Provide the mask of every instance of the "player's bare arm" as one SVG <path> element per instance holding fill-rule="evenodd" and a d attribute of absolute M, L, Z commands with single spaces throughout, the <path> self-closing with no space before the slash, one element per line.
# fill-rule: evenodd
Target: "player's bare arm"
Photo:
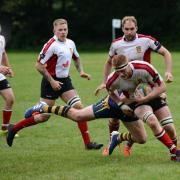
<path fill-rule="evenodd" d="M 92 79 L 91 78 L 91 76 L 83 71 L 83 67 L 81 63 L 80 58 L 78 58 L 74 61 L 75 65 L 75 66 L 77 70 L 82 78 L 86 78 L 88 80 Z"/>
<path fill-rule="evenodd" d="M 173 81 L 172 68 L 172 58 L 171 54 L 166 48 L 162 46 L 158 51 L 158 53 L 162 55 L 164 57 L 166 69 L 165 72 L 165 80 L 168 84 L 169 83 Z"/>
<path fill-rule="evenodd" d="M 38 72 L 45 78 L 49 81 L 51 85 L 54 90 L 58 90 L 61 89 L 62 82 L 61 84 L 60 82 L 53 79 L 53 78 L 49 73 L 46 68 L 46 65 L 44 65 L 38 62 L 36 62 L 35 66 Z"/>
<path fill-rule="evenodd" d="M 97 96 L 101 90 L 105 89 L 106 85 L 105 85 L 109 74 L 110 74 L 112 68 L 112 64 L 111 63 L 112 59 L 113 58 L 109 57 L 108 58 L 106 61 L 106 62 L 104 66 L 103 77 L 103 81 L 96 89 L 94 94 Z"/>
<path fill-rule="evenodd" d="M 115 103 L 116 101 L 116 103 L 119 107 L 125 114 L 129 116 L 133 116 L 134 114 L 134 113 L 130 107 L 123 102 L 123 100 L 124 96 L 122 99 L 122 97 L 118 95 L 117 91 L 110 91 L 112 90 L 108 91 L 108 93 L 111 98 Z"/>
<path fill-rule="evenodd" d="M 143 94 L 137 91 L 135 91 L 134 95 L 136 103 L 137 101 L 139 105 L 140 104 L 141 104 L 149 101 L 159 96 L 166 91 L 166 86 L 164 82 L 163 80 L 160 85 L 155 85 L 157 86 L 153 87 L 152 91 L 147 95 L 146 96 L 142 95 Z"/>
<path fill-rule="evenodd" d="M 5 75 L 9 77 L 14 77 L 14 73 L 9 62 L 9 60 L 6 52 L 5 51 L 2 55 L 2 65 L 7 66 L 9 69 L 7 74 Z"/>

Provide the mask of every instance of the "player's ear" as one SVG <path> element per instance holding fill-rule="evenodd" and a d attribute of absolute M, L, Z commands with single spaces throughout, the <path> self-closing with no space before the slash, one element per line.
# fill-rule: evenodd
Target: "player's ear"
<path fill-rule="evenodd" d="M 136 31 L 138 31 L 138 26 L 136 26 Z"/>

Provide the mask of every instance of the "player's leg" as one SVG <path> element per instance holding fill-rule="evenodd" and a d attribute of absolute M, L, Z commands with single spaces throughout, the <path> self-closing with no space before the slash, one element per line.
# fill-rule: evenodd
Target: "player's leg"
<path fill-rule="evenodd" d="M 177 153 L 179 153 L 176 147 L 167 133 L 161 126 L 158 121 L 158 120 L 154 114 L 152 109 L 151 107 L 146 105 L 142 105 L 142 106 L 137 107 L 134 112 L 141 120 L 142 118 L 144 122 L 148 124 L 148 125 L 151 129 L 155 137 L 163 144 L 168 148 L 170 152 L 171 160 L 179 161 L 179 157 L 176 156 Z"/>
<path fill-rule="evenodd" d="M 154 113 L 158 119 L 161 125 L 166 131 L 172 140 L 175 145 L 177 146 L 177 135 L 175 127 L 173 121 L 172 115 L 168 106 L 163 106 L 165 107 L 162 107 L 154 112 Z"/>
<path fill-rule="evenodd" d="M 12 114 L 12 109 L 15 99 L 13 91 L 11 87 L 10 86 L 9 82 L 5 79 L 1 81 L 0 82 L 0 93 L 4 101 L 4 107 L 2 113 L 2 126 L 0 132 L 1 135 L 6 135 L 7 133 L 7 128 L 10 122 Z"/>
<path fill-rule="evenodd" d="M 109 154 L 110 156 L 117 145 L 124 141 L 135 142 L 135 143 L 144 144 L 146 141 L 147 137 L 145 129 L 142 121 L 140 120 L 135 120 L 137 121 L 127 122 L 123 121 L 124 126 L 125 125 L 129 132 L 124 133 L 120 133 L 116 131 L 114 131 L 112 132 L 110 144 L 108 148 L 109 150 Z"/>
<path fill-rule="evenodd" d="M 1 90 L 0 93 L 3 98 L 5 103 L 4 104 L 3 115 L 2 130 L 7 130 L 7 126 L 9 125 L 12 113 L 12 107 L 14 103 L 15 100 L 13 92 L 11 88 L 9 88 L 7 89 Z"/>
<path fill-rule="evenodd" d="M 123 123 L 130 133 L 132 134 L 133 138 L 133 139 L 128 141 L 124 148 L 123 153 L 125 157 L 127 157 L 131 155 L 132 151 L 132 146 L 134 143 L 135 142 L 140 144 L 144 144 L 146 141 L 147 137 L 146 133 L 142 120 L 137 120 L 139 121 L 131 122 L 123 122 Z"/>
<path fill-rule="evenodd" d="M 85 121 L 83 122 L 78 122 L 77 124 L 83 138 L 83 139 L 85 146 L 86 149 L 99 149 L 103 146 L 102 144 L 98 144 L 94 142 L 91 142 L 89 133 L 88 128 L 87 122 Z M 83 106 L 81 102 L 79 97 L 74 89 L 72 89 L 67 91 L 63 93 L 62 92 L 61 99 L 65 102 L 70 106 L 75 108 L 78 109 L 82 109 L 83 107 Z"/>
<path fill-rule="evenodd" d="M 111 133 L 114 131 L 118 131 L 119 129 L 120 122 L 119 119 L 111 118 L 110 118 L 108 123 L 109 131 L 109 142 L 111 139 Z M 110 145 L 106 146 L 103 150 L 102 154 L 105 156 L 107 156 L 109 153 L 109 146 Z"/>
<path fill-rule="evenodd" d="M 7 142 L 8 145 L 11 146 L 12 146 L 13 140 L 18 131 L 22 130 L 24 128 L 32 126 L 37 124 L 40 123 L 47 121 L 49 119 L 50 115 L 44 114 L 36 114 L 32 116 L 21 120 L 18 122 L 14 124 L 10 124 L 8 127 Z M 47 102 L 45 103 L 48 103 L 52 105 L 55 103 L 55 100 L 50 100 L 40 99 Z"/>

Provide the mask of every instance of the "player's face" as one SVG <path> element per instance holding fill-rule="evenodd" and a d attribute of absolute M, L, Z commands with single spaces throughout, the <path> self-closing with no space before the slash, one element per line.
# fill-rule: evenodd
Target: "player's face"
<path fill-rule="evenodd" d="M 132 71 L 130 67 L 129 68 L 129 64 L 127 67 L 121 70 L 118 70 L 117 72 L 121 77 L 123 79 L 129 79 L 132 75 Z"/>
<path fill-rule="evenodd" d="M 130 41 L 134 40 L 136 35 L 137 29 L 137 28 L 133 21 L 126 21 L 122 29 L 123 32 L 126 40 L 129 41 Z"/>
<path fill-rule="evenodd" d="M 60 41 L 65 41 L 67 37 L 68 33 L 68 29 L 67 24 L 58 24 L 54 29 L 54 34 L 57 36 Z"/>

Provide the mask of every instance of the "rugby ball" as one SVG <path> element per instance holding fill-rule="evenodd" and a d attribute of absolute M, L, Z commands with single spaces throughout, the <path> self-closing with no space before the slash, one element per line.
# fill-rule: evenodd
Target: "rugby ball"
<path fill-rule="evenodd" d="M 138 92 L 140 92 L 143 96 L 147 96 L 152 90 L 152 89 L 149 84 L 145 83 L 141 83 L 137 85 L 139 86 L 136 87 L 135 93 Z"/>

